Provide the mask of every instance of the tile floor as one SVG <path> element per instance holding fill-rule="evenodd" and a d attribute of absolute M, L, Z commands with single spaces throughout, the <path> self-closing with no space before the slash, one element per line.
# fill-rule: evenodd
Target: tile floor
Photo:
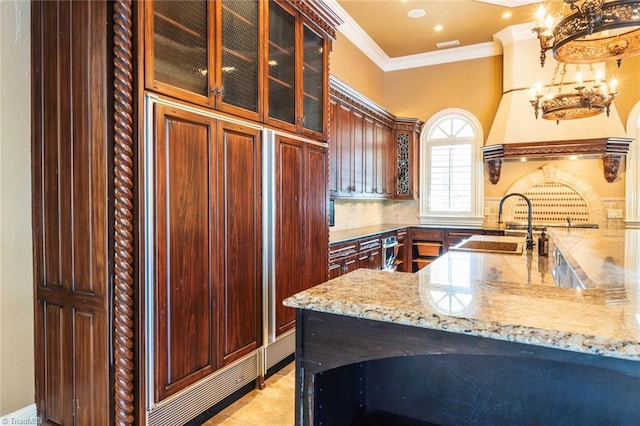
<path fill-rule="evenodd" d="M 220 425 L 227 426 L 290 426 L 294 424 L 295 363 L 292 362 L 271 376 L 266 381 L 266 387 L 262 390 L 253 390 L 205 422 L 202 426 L 216 426 Z"/>

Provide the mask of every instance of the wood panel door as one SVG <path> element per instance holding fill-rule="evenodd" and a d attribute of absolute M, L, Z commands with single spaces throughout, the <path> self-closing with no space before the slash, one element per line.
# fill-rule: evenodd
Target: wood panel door
<path fill-rule="evenodd" d="M 328 226 L 327 155 L 325 147 L 307 143 L 294 139 L 278 136 L 276 142 L 276 216 L 276 251 L 275 296 L 276 336 L 292 328 L 295 324 L 295 310 L 281 305 L 284 299 L 296 293 L 326 281 L 328 272 Z"/>
<path fill-rule="evenodd" d="M 218 124 L 219 158 L 219 205 L 222 210 L 220 220 L 222 238 L 218 240 L 224 261 L 222 275 L 220 318 L 221 330 L 221 354 L 224 366 L 258 348 L 261 344 L 262 318 L 261 314 L 262 304 L 261 232 L 262 228 L 261 147 L 261 136 L 259 130 L 220 120 Z"/>
<path fill-rule="evenodd" d="M 276 165 L 276 198 L 277 202 L 276 215 L 276 238 L 275 297 L 276 336 L 292 328 L 295 321 L 295 310 L 282 305 L 282 301 L 287 297 L 301 290 L 303 286 L 304 260 L 306 253 L 304 245 L 305 215 L 304 207 L 305 187 L 304 175 L 305 159 L 305 147 L 303 142 L 278 136 L 277 140 Z"/>
<path fill-rule="evenodd" d="M 217 191 L 218 168 L 216 154 L 216 120 L 205 116 L 175 108 L 157 104 L 155 112 L 155 189 L 155 306 L 155 399 L 160 401 L 213 372 L 219 367 L 218 354 L 217 324 L 219 269 L 222 253 L 216 242 L 220 239 Z"/>
<path fill-rule="evenodd" d="M 35 318 L 35 399 L 39 417 L 45 424 L 86 425 L 113 424 L 110 400 L 109 284 L 112 271 L 111 214 L 113 196 L 110 177 L 113 173 L 110 109 L 111 77 L 108 70 L 111 50 L 107 32 L 113 12 L 108 2 L 32 2 L 32 187 Z"/>

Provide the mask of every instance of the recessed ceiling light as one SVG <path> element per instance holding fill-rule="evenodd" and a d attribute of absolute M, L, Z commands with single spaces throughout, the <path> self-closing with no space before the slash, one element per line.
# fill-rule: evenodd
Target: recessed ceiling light
<path fill-rule="evenodd" d="M 407 12 L 407 15 L 412 18 L 419 18 L 425 16 L 426 12 L 422 9 L 412 9 Z"/>
<path fill-rule="evenodd" d="M 459 40 L 450 40 L 452 41 L 448 41 L 437 43 L 436 42 L 436 46 L 439 48 L 443 48 L 456 46 L 460 45 L 460 44 Z"/>
<path fill-rule="evenodd" d="M 512 14 L 511 12 L 505 12 L 502 14 L 502 18 L 504 19 L 508 19 L 511 18 Z"/>
<path fill-rule="evenodd" d="M 436 25 L 434 28 L 435 31 L 439 32 L 443 30 L 443 26 L 441 25 Z"/>

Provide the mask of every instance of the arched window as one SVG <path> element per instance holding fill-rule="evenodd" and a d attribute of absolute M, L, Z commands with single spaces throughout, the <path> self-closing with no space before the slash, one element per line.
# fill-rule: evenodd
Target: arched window
<path fill-rule="evenodd" d="M 447 109 L 433 116 L 425 125 L 421 134 L 420 149 L 420 223 L 431 224 L 477 226 L 482 225 L 484 218 L 482 213 L 483 191 L 483 163 L 480 148 L 482 141 L 482 128 L 475 116 L 466 111 L 458 109 Z"/>

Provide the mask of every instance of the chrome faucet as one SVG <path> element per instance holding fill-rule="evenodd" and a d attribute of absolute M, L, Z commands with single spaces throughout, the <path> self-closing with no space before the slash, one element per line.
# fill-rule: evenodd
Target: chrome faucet
<path fill-rule="evenodd" d="M 524 199 L 528 206 L 527 223 L 528 221 L 528 232 L 526 240 L 526 246 L 527 250 L 533 249 L 534 243 L 532 232 L 532 203 L 530 199 L 523 194 L 519 193 L 509 193 L 502 197 L 499 203 L 498 216 L 498 224 L 502 223 L 502 213 L 504 201 L 508 198 L 514 196 L 518 196 Z"/>

